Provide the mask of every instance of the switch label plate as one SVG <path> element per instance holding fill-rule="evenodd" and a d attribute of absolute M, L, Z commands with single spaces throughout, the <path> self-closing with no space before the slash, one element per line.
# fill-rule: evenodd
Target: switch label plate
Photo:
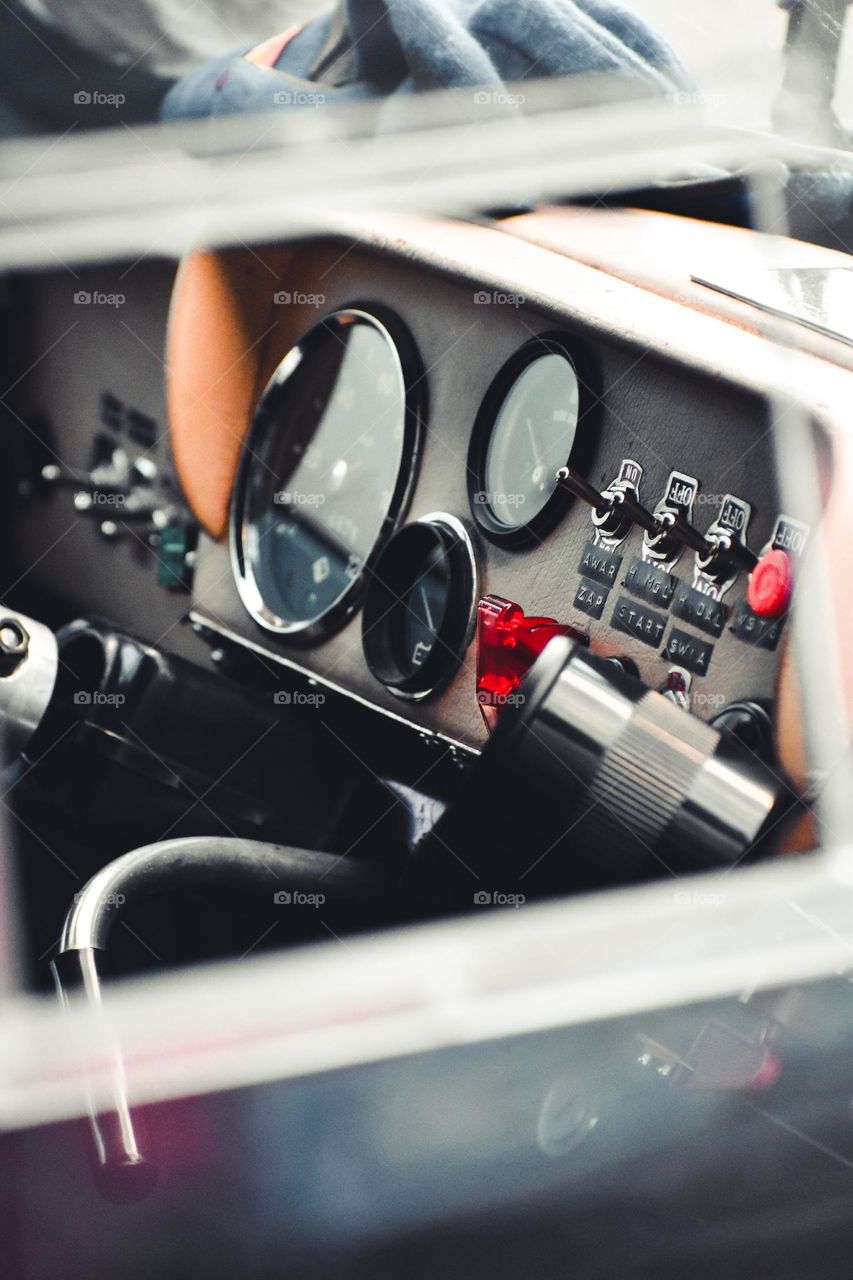
<path fill-rule="evenodd" d="M 661 643 L 667 620 L 667 615 L 649 609 L 627 596 L 620 596 L 617 600 L 611 620 L 611 624 L 615 629 L 632 636 L 650 646 L 657 648 Z"/>
<path fill-rule="evenodd" d="M 706 676 L 714 648 L 713 645 L 677 628 L 673 628 L 664 652 L 667 659 L 700 676 Z"/>

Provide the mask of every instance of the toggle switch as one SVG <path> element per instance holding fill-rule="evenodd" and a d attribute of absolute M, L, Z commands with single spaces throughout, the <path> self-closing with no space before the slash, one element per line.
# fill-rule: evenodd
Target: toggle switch
<path fill-rule="evenodd" d="M 675 557 L 684 545 L 701 554 L 710 554 L 713 549 L 707 540 L 679 511 L 669 508 L 653 514 L 639 502 L 630 490 L 617 489 L 608 494 L 601 493 L 573 468 L 566 466 L 556 472 L 556 483 L 593 507 L 593 521 L 599 531 L 609 537 L 623 536 L 629 526 L 636 523 L 646 533 L 646 545 L 657 559 L 668 560 Z"/>
<path fill-rule="evenodd" d="M 706 552 L 697 551 L 695 566 L 694 587 L 703 583 L 710 588 L 710 593 L 719 598 L 735 580 L 740 571 L 752 572 L 757 563 L 757 557 L 745 543 L 751 514 L 751 505 L 743 499 L 731 494 L 724 494 L 720 513 L 708 530 L 706 536 L 707 548 Z"/>
<path fill-rule="evenodd" d="M 727 531 L 719 531 L 708 535 L 706 553 L 697 552 L 696 569 L 716 582 L 726 582 L 742 570 L 752 572 L 758 563 L 758 558 L 738 537 Z"/>
<path fill-rule="evenodd" d="M 709 554 L 712 548 L 704 536 L 678 511 L 667 509 L 654 516 L 658 532 L 651 533 L 647 540 L 647 548 L 658 558 L 667 561 L 675 558 L 684 545 L 700 554 Z"/>
<path fill-rule="evenodd" d="M 564 466 L 557 471 L 555 479 L 557 484 L 592 507 L 594 524 L 602 535 L 612 538 L 622 537 L 632 523 L 648 531 L 657 531 L 658 527 L 654 515 L 640 504 L 629 489 L 614 489 L 608 494 L 601 493 L 578 472 L 570 466 Z"/>
<path fill-rule="evenodd" d="M 674 469 L 669 475 L 662 497 L 655 507 L 654 514 L 657 524 L 656 529 L 646 532 L 643 541 L 642 558 L 671 568 L 679 558 L 685 546 L 703 554 L 708 549 L 704 539 L 692 524 L 692 513 L 699 487 L 699 479 Z"/>

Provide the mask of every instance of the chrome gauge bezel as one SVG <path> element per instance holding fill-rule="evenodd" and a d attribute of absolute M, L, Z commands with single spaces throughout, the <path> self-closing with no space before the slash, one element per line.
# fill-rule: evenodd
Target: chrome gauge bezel
<path fill-rule="evenodd" d="M 572 461 L 583 473 L 587 472 L 595 451 L 597 410 L 601 400 L 595 389 L 598 380 L 590 357 L 583 344 L 573 337 L 560 332 L 540 335 L 525 343 L 501 367 L 485 394 L 476 418 L 470 441 L 467 463 L 467 482 L 470 507 L 476 524 L 489 540 L 506 547 L 521 547 L 537 543 L 559 523 L 573 502 L 572 496 L 563 488 L 557 487 L 537 514 L 524 525 L 510 526 L 498 519 L 489 504 L 481 499 L 488 489 L 486 464 L 489 448 L 501 409 L 519 378 L 532 363 L 546 355 L 556 354 L 566 358 L 578 382 L 578 417 L 575 437 L 571 452 Z"/>
<path fill-rule="evenodd" d="M 368 303 L 353 304 L 333 311 L 312 325 L 283 356 L 260 396 L 243 446 L 232 498 L 229 545 L 233 575 L 241 601 L 254 622 L 264 630 L 302 648 L 320 643 L 342 628 L 362 604 L 368 574 L 385 545 L 404 519 L 416 478 L 427 406 L 427 392 L 424 368 L 413 339 L 398 317 L 383 307 L 375 307 Z M 390 504 L 372 548 L 358 576 L 322 614 L 314 619 L 293 622 L 281 618 L 265 603 L 245 548 L 250 526 L 245 513 L 247 489 L 266 431 L 277 429 L 287 431 L 287 422 L 276 421 L 275 407 L 280 403 L 293 370 L 310 352 L 311 343 L 330 327 L 355 320 L 373 326 L 395 352 L 402 376 L 404 395 L 404 417 L 401 459 Z M 365 502 L 375 501 L 375 495 L 365 493 Z"/>
<path fill-rule="evenodd" d="M 481 594 L 480 572 L 477 557 L 468 527 L 455 516 L 440 511 L 430 513 L 398 529 L 393 537 L 400 538 L 410 530 L 424 526 L 453 540 L 457 573 L 464 573 L 464 578 L 456 584 L 460 590 L 458 618 L 461 625 L 452 628 L 457 634 L 439 640 L 442 646 L 418 677 L 402 675 L 389 656 L 390 647 L 387 635 L 394 601 L 401 601 L 400 593 L 386 588 L 386 595 L 391 595 L 391 601 L 379 599 L 377 619 L 373 621 L 370 615 L 370 591 L 376 589 L 374 583 L 384 586 L 377 577 L 370 585 L 362 619 L 362 643 L 366 663 L 372 674 L 390 693 L 404 701 L 417 702 L 424 701 L 445 689 L 456 675 L 474 636 L 476 623 L 476 606 Z M 390 539 L 383 552 L 390 555 L 394 541 Z M 376 630 L 376 621 L 384 630 Z"/>

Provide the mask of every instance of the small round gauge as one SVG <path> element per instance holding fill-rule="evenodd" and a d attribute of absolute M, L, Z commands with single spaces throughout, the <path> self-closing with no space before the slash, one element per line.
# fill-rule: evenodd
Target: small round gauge
<path fill-rule="evenodd" d="M 304 643 L 320 639 L 348 618 L 361 599 L 364 573 L 397 523 L 412 480 L 420 414 L 413 388 L 423 379 L 410 341 L 393 321 L 383 322 L 361 310 L 351 309 L 335 313 L 314 327 L 282 360 L 262 395 L 247 441 L 235 491 L 232 525 L 232 551 L 237 585 L 247 610 L 263 627 Z"/>
<path fill-rule="evenodd" d="M 473 548 L 463 525 L 451 515 L 436 513 L 403 527 L 390 540 L 371 571 L 363 612 L 363 641 L 366 660 L 375 677 L 393 692 L 403 697 L 421 699 L 444 685 L 459 666 L 472 633 L 477 573 Z"/>
<path fill-rule="evenodd" d="M 564 340 L 542 336 L 525 345 L 500 371 L 484 400 L 475 425 L 468 462 L 469 494 L 476 521 L 492 539 L 517 545 L 541 536 L 561 515 L 571 497 L 556 486 L 555 473 L 571 457 L 576 464 L 584 442 L 578 437 L 589 436 L 588 423 L 579 431 L 581 419 L 587 409 L 587 394 Z"/>

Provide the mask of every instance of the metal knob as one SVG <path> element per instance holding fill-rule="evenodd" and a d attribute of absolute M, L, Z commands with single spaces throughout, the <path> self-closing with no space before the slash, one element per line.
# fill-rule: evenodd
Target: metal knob
<path fill-rule="evenodd" d="M 564 466 L 557 471 L 555 479 L 557 484 L 592 507 L 594 523 L 601 532 L 609 536 L 619 536 L 624 533 L 628 525 L 633 523 L 648 531 L 656 531 L 658 527 L 654 515 L 641 505 L 629 490 L 615 489 L 608 493 L 601 493 L 578 472 L 569 466 Z"/>
<path fill-rule="evenodd" d="M 718 581 L 725 581 L 741 570 L 751 573 L 758 562 L 758 557 L 750 550 L 746 544 L 729 532 L 722 531 L 711 534 L 705 541 L 707 550 L 697 555 L 697 568 L 704 574 Z"/>
<path fill-rule="evenodd" d="M 675 555 L 685 545 L 701 555 L 711 554 L 712 547 L 706 538 L 678 511 L 667 509 L 654 516 L 656 523 L 656 531 L 647 538 L 649 549 L 666 559 Z"/>
<path fill-rule="evenodd" d="M 466 783 L 418 849 L 418 872 L 449 895 L 470 895 L 470 868 L 499 885 L 533 894 L 576 891 L 656 876 L 732 865 L 768 853 L 767 835 L 787 806 L 785 783 L 747 748 L 604 659 L 560 636 L 551 640 L 522 685 L 523 701 L 507 708 Z"/>

